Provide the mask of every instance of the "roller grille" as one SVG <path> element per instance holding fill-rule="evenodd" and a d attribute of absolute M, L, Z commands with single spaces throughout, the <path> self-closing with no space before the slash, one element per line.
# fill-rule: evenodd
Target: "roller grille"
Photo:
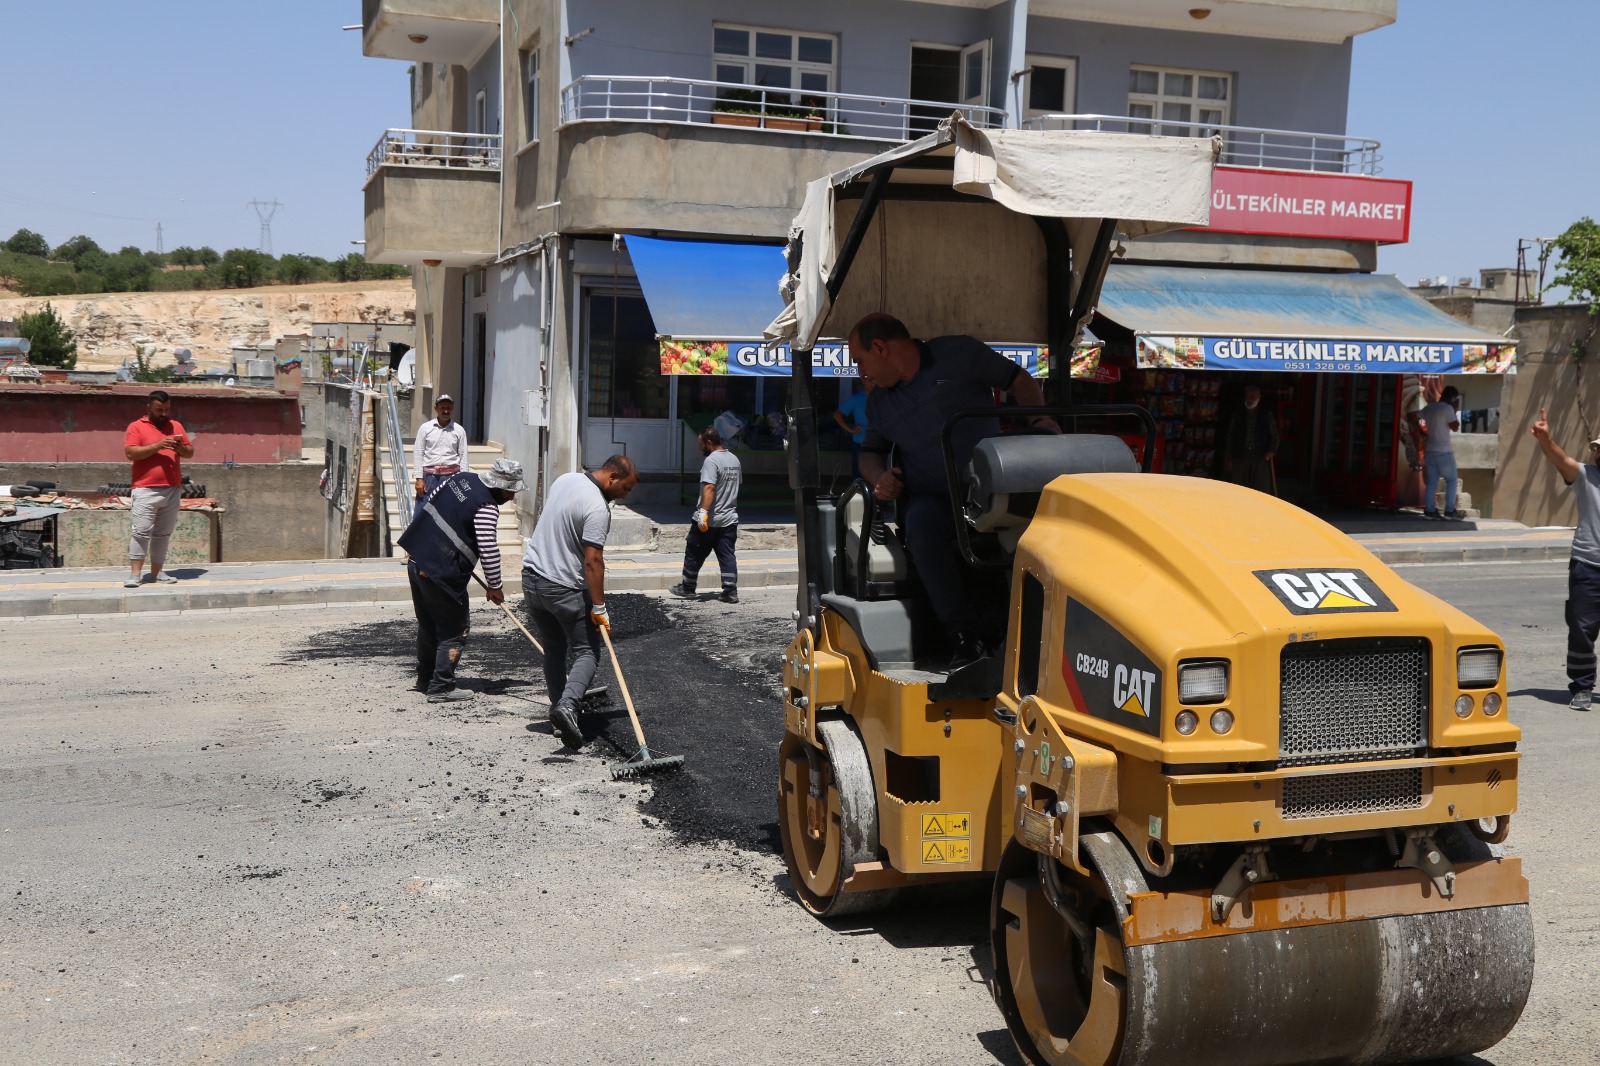
<path fill-rule="evenodd" d="M 1283 817 L 1287 820 L 1358 814 L 1419 808 L 1422 804 L 1422 769 L 1415 768 L 1358 772 L 1286 779 L 1283 784 Z"/>
<path fill-rule="evenodd" d="M 1419 638 L 1368 638 L 1304 642 L 1288 645 L 1281 656 L 1280 763 L 1286 766 L 1313 765 L 1360 760 L 1404 758 L 1420 754 L 1425 747 L 1429 684 L 1429 642 Z"/>

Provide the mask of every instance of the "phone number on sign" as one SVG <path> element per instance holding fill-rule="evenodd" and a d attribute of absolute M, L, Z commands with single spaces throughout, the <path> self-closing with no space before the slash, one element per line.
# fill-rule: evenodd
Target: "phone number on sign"
<path fill-rule="evenodd" d="M 1324 362 L 1283 362 L 1282 369 L 1286 371 L 1343 372 L 1357 372 L 1366 371 L 1370 368 L 1364 364 Z"/>

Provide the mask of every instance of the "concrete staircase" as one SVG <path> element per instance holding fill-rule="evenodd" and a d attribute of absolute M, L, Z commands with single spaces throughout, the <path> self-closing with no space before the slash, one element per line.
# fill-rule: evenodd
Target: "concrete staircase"
<path fill-rule="evenodd" d="M 519 531 L 517 510 L 514 505 L 501 506 L 498 530 L 498 541 L 503 559 L 503 566 L 508 573 L 516 571 L 523 549 L 522 538 Z M 409 521 L 414 504 L 414 491 L 408 490 L 403 500 L 404 514 L 400 514 L 393 492 L 389 491 L 390 483 L 389 449 L 385 446 L 379 446 L 379 462 L 384 476 L 386 509 L 389 525 L 396 538 Z M 488 470 L 496 460 L 504 456 L 503 446 L 492 443 L 469 446 L 468 467 L 471 471 L 480 473 Z M 404 552 L 396 545 L 391 554 L 395 557 L 404 557 Z M 405 446 L 407 450 L 406 461 L 409 469 L 411 441 L 407 440 Z M 408 471 L 414 479 L 416 472 Z"/>
<path fill-rule="evenodd" d="M 1471 494 L 1466 491 L 1463 481 L 1457 480 L 1457 509 L 1465 514 L 1467 519 L 1476 519 L 1482 517 L 1480 510 L 1474 507 Z M 1445 503 L 1445 493 L 1442 480 L 1440 485 L 1435 494 L 1433 505 L 1438 513 L 1444 513 Z"/>

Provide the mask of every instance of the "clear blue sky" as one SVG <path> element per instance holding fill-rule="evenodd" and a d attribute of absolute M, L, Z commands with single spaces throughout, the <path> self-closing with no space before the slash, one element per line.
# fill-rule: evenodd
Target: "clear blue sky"
<path fill-rule="evenodd" d="M 283 0 L 254 4 L 185 0 L 136 5 L 117 0 L 82 0 L 74 4 L 0 0 L 9 101 L 0 116 L 6 163 L 0 170 L 0 240 L 22 226 L 41 231 L 53 246 L 84 232 L 106 248 L 154 248 L 156 221 L 163 222 L 165 246 L 256 247 L 261 227 L 250 200 L 281 201 L 272 229 L 274 251 L 340 257 L 361 237 L 364 157 L 384 129 L 409 124 L 405 63 L 362 57 L 359 32 L 339 29 L 361 20 L 358 0 Z M 1384 175 L 1415 182 L 1412 241 L 1381 250 L 1378 268 L 1411 284 L 1426 275 L 1474 276 L 1483 267 L 1514 265 L 1517 237 L 1554 236 L 1582 215 L 1600 215 L 1599 141 L 1583 116 L 1600 96 L 1593 47 L 1600 34 L 1600 3 L 1590 0 L 1401 0 L 1397 24 L 1356 38 L 1347 131 L 1383 141 Z"/>
<path fill-rule="evenodd" d="M 272 221 L 273 251 L 340 257 L 362 236 L 364 159 L 385 128 L 410 125 L 406 63 L 363 57 L 359 31 L 341 31 L 341 26 L 361 22 L 360 0 L 160 0 L 151 4 L 115 0 L 0 0 L 0 53 L 4 58 L 6 104 L 0 111 L 0 241 L 24 226 L 42 233 L 53 247 L 82 232 L 110 251 L 130 244 L 153 250 L 159 220 L 167 251 L 181 245 L 255 248 L 261 224 L 249 200 L 282 202 Z"/>

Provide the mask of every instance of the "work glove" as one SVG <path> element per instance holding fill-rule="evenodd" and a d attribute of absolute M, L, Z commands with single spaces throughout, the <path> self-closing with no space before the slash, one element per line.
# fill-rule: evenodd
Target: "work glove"
<path fill-rule="evenodd" d="M 596 626 L 609 630 L 611 626 L 607 607 L 603 603 L 592 605 L 590 611 L 590 622 Z"/>
<path fill-rule="evenodd" d="M 709 514 L 706 509 L 700 508 L 693 513 L 692 520 L 696 527 L 703 533 L 708 531 L 709 525 Z"/>

